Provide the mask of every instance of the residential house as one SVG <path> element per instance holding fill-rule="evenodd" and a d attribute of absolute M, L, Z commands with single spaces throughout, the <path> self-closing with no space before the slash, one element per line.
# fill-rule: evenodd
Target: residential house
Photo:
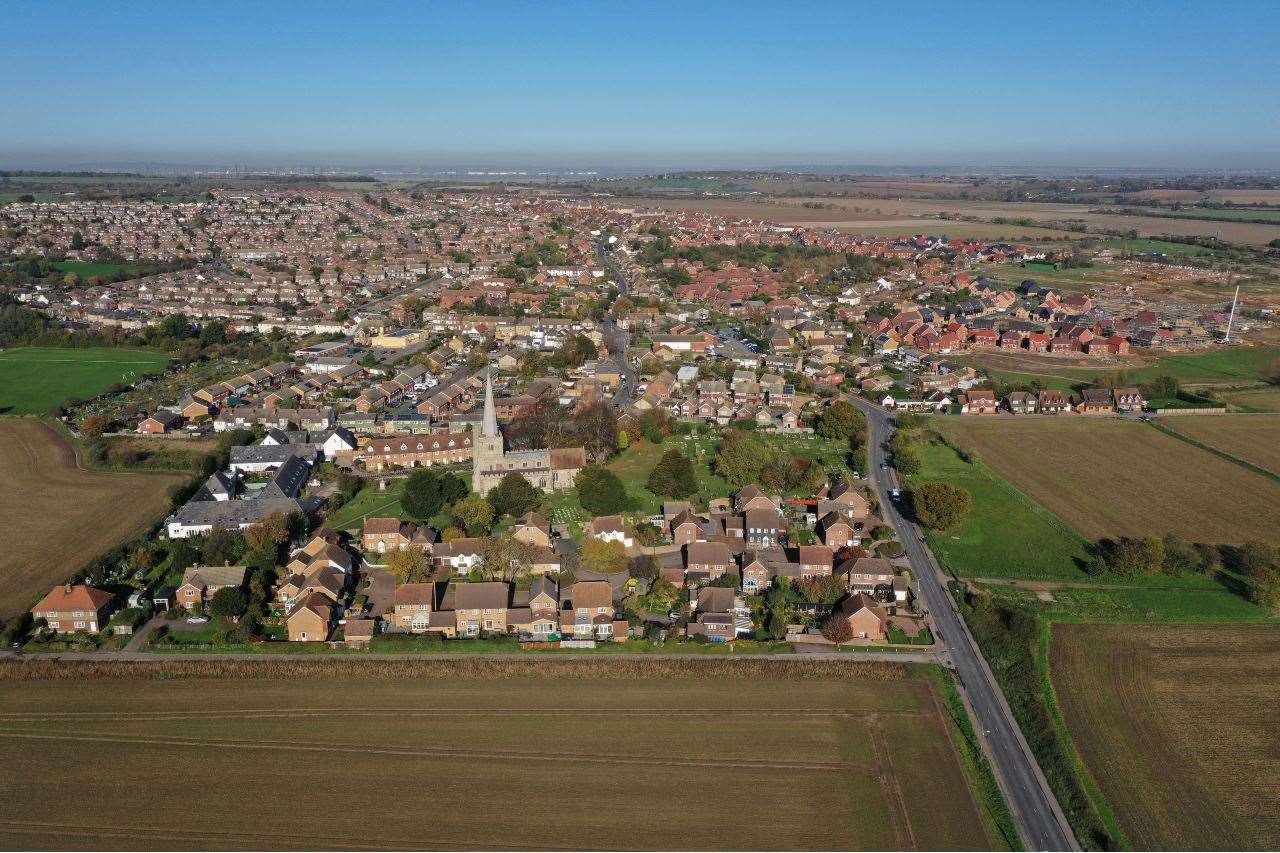
<path fill-rule="evenodd" d="M 247 573 L 247 566 L 213 566 L 191 566 L 185 570 L 182 581 L 177 590 L 177 602 L 188 610 L 204 606 L 220 589 L 243 586 Z"/>
<path fill-rule="evenodd" d="M 31 610 L 32 619 L 43 619 L 49 629 L 62 634 L 77 632 L 97 633 L 105 626 L 112 598 L 110 593 L 85 584 L 67 584 L 53 587 Z"/>

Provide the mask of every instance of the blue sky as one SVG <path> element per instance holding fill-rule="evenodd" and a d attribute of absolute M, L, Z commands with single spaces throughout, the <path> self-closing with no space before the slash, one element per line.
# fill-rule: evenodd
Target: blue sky
<path fill-rule="evenodd" d="M 47 2 L 6 4 L 0 83 L 0 164 L 120 159 L 177 162 L 583 165 L 675 167 L 758 166 L 796 163 L 1280 167 L 1280 2 L 1045 3 L 913 4 L 844 2 L 518 3 L 345 2 Z"/>

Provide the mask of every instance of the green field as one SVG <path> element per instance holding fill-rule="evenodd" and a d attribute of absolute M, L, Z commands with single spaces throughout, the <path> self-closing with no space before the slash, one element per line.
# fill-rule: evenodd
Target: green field
<path fill-rule="evenodd" d="M 362 529 L 364 517 L 403 517 L 403 509 L 400 502 L 405 483 L 405 478 L 386 479 L 387 486 L 385 491 L 379 491 L 376 481 L 364 487 L 346 504 L 327 517 L 325 526 L 333 530 Z"/>
<path fill-rule="evenodd" d="M 1032 579 L 1085 579 L 1078 563 L 1087 557 L 1084 539 L 1060 519 L 1020 492 L 985 465 L 965 463 L 950 446 L 931 443 L 923 449 L 924 466 L 916 481 L 943 480 L 967 489 L 973 497 L 973 509 L 958 530 L 929 534 L 929 545 L 946 566 L 960 576 Z"/>
<path fill-rule="evenodd" d="M 1138 383 L 1149 381 L 1158 376 L 1172 376 L 1184 383 L 1201 384 L 1220 384 L 1230 382 L 1261 382 L 1266 378 L 1280 357 L 1280 347 L 1252 347 L 1240 346 L 1236 347 L 1222 347 L 1191 353 L 1169 355 L 1160 359 L 1156 364 L 1128 372 L 1130 381 Z"/>
<path fill-rule="evenodd" d="M 380 663 L 339 659 L 325 662 L 159 663 L 144 670 L 96 665 L 61 671 L 56 664 L 0 665 L 0 786 L 0 847 L 17 849 L 499 849 L 989 849 L 1001 843 L 989 834 L 929 675 L 891 664 L 686 661 Z M 289 788 L 289 778 L 321 781 L 304 792 Z M 758 799 L 756 818 L 743 807 L 748 796 Z"/>
<path fill-rule="evenodd" d="M 1113 239 L 1107 240 L 1105 245 L 1116 253 L 1130 253 L 1134 254 L 1157 253 L 1162 253 L 1166 255 L 1187 257 L 1198 256 L 1211 256 L 1215 254 L 1215 250 L 1200 246 L 1156 239 L 1133 238 L 1135 239 Z M 1124 219 L 1118 217 L 1116 221 L 1121 223 Z"/>
<path fill-rule="evenodd" d="M 139 277 L 153 273 L 156 268 L 151 265 L 130 263 L 87 262 L 77 261 L 61 261 L 51 265 L 62 272 L 73 272 L 80 276 L 82 280 L 94 276 L 114 276 L 123 273 L 131 277 Z"/>
<path fill-rule="evenodd" d="M 25 347 L 0 351 L 0 413 L 15 414 L 42 414 L 73 396 L 83 399 L 92 398 L 106 391 L 114 384 L 129 384 L 144 376 L 163 372 L 169 357 L 146 349 Z"/>

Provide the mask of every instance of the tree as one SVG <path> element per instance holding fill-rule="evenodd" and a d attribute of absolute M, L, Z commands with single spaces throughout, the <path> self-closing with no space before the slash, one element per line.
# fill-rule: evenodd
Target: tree
<path fill-rule="evenodd" d="M 691 460 L 683 454 L 679 448 L 673 447 L 665 452 L 650 474 L 646 484 L 648 489 L 655 494 L 675 498 L 689 497 L 697 492 L 697 482 Z"/>
<path fill-rule="evenodd" d="M 817 428 L 817 433 L 825 438 L 848 441 L 860 433 L 865 434 L 867 427 L 866 419 L 862 412 L 852 404 L 844 400 L 834 400 L 821 414 Z"/>
<path fill-rule="evenodd" d="M 438 513 L 446 505 L 458 500 L 467 494 L 466 482 L 454 475 L 425 469 L 414 472 L 407 478 L 401 500 L 401 505 L 408 516 L 421 521 L 425 521 Z"/>
<path fill-rule="evenodd" d="M 289 540 L 290 534 L 287 515 L 283 512 L 276 512 L 269 515 L 256 524 L 249 527 L 244 534 L 246 544 L 250 551 L 263 554 L 270 553 L 273 557 L 278 555 L 280 546 Z"/>
<path fill-rule="evenodd" d="M 627 498 L 622 482 L 614 473 L 598 465 L 586 465 L 575 478 L 575 486 L 578 492 L 579 500 L 584 509 L 597 516 L 617 513 L 626 508 Z"/>
<path fill-rule="evenodd" d="M 210 602 L 209 609 L 211 616 L 217 619 L 225 619 L 236 618 L 244 613 L 248 605 L 248 599 L 244 589 L 238 587 L 225 587 L 214 594 Z"/>
<path fill-rule="evenodd" d="M 760 480 L 763 471 L 774 455 L 772 451 L 763 441 L 741 430 L 728 430 L 715 459 L 716 470 L 732 487 L 741 488 Z"/>
<path fill-rule="evenodd" d="M 487 533 L 492 525 L 494 518 L 494 509 L 488 500 L 477 495 L 470 495 L 455 502 L 450 509 L 450 514 L 454 522 L 465 529 L 469 535 L 475 536 Z"/>
<path fill-rule="evenodd" d="M 109 425 L 108 419 L 103 414 L 94 414 L 86 417 L 81 423 L 80 430 L 83 437 L 89 441 L 95 441 L 100 438 L 106 431 Z"/>
<path fill-rule="evenodd" d="M 158 326 L 158 331 L 161 336 L 181 340 L 188 338 L 192 333 L 192 324 L 185 314 L 179 313 L 166 316 Z"/>
<path fill-rule="evenodd" d="M 601 574 L 612 574 L 626 570 L 629 562 L 625 549 L 621 542 L 603 540 L 589 535 L 582 543 L 579 554 L 580 567 Z"/>
<path fill-rule="evenodd" d="M 388 568 L 399 584 L 424 582 L 428 580 L 432 571 L 431 561 L 421 549 L 411 548 L 391 551 L 385 555 L 385 561 Z"/>
<path fill-rule="evenodd" d="M 647 522 L 640 522 L 635 525 L 634 530 L 636 539 L 640 545 L 650 547 L 658 545 L 662 538 L 662 534 L 661 530 L 657 525 Z"/>
<path fill-rule="evenodd" d="M 489 492 L 488 499 L 496 514 L 518 517 L 537 508 L 542 503 L 543 493 L 531 484 L 525 477 L 518 473 L 513 472 L 505 475 L 496 487 Z"/>
<path fill-rule="evenodd" d="M 582 442 L 588 456 L 597 463 L 602 462 L 618 450 L 618 422 L 616 413 L 611 405 L 601 400 L 580 409 L 573 417 L 573 432 Z"/>
<path fill-rule="evenodd" d="M 942 482 L 930 482 L 920 485 L 911 491 L 911 499 L 914 516 L 922 525 L 934 530 L 946 530 L 957 524 L 968 514 L 972 507 L 972 496 L 966 489 Z"/>
<path fill-rule="evenodd" d="M 897 471 L 908 476 L 917 474 L 922 470 L 923 462 L 919 449 L 913 445 L 907 445 L 893 453 L 893 465 Z"/>
<path fill-rule="evenodd" d="M 1116 539 L 1103 538 L 1093 548 L 1093 558 L 1090 562 L 1088 569 L 1096 574 L 1101 569 L 1122 575 L 1141 574 L 1148 575 L 1160 572 L 1164 564 L 1164 543 L 1159 537 L 1120 537 Z"/>
<path fill-rule="evenodd" d="M 203 325 L 200 331 L 200 340 L 202 344 L 206 345 L 221 344 L 226 342 L 226 326 L 224 322 L 220 320 L 211 320 Z"/>
<path fill-rule="evenodd" d="M 487 579 L 510 581 L 521 575 L 528 573 L 534 555 L 535 547 L 523 541 L 509 537 L 486 537 L 480 548 L 481 559 L 480 574 Z"/>
<path fill-rule="evenodd" d="M 838 613 L 834 613 L 824 623 L 821 629 L 822 636 L 833 643 L 839 644 L 848 642 L 853 639 L 853 630 L 849 622 Z"/>

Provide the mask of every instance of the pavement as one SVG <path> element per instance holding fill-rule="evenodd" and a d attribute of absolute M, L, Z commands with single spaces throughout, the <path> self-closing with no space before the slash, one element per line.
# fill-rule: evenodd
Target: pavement
<path fill-rule="evenodd" d="M 890 489 L 899 487 L 896 471 L 887 466 L 886 444 L 895 427 L 889 412 L 860 398 L 848 398 L 866 414 L 869 426 L 869 456 L 870 480 L 879 493 L 882 515 L 898 532 L 921 592 L 923 608 L 928 612 L 939 648 L 938 659 L 954 671 L 963 698 L 976 722 L 979 736 L 1028 850 L 1076 850 L 1080 848 L 989 667 L 945 586 L 949 578 L 923 540 L 922 530 L 902 514 L 898 505 L 887 497 Z"/>

